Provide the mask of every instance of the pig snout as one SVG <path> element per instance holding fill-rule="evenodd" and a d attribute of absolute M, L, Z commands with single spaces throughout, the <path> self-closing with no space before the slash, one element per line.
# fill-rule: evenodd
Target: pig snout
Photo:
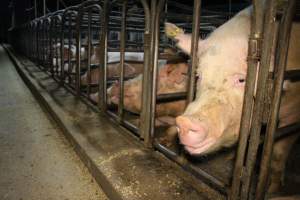
<path fill-rule="evenodd" d="M 198 120 L 196 120 L 187 116 L 180 116 L 176 118 L 176 124 L 178 129 L 178 133 L 181 144 L 183 144 L 184 145 L 186 150 L 191 154 L 200 154 L 206 152 L 211 146 L 214 142 L 213 138 L 209 137 L 209 131 L 207 127 L 208 127 L 206 123 Z"/>

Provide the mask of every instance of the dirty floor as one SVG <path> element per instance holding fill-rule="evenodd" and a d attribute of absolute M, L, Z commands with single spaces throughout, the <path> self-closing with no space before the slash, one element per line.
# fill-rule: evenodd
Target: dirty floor
<path fill-rule="evenodd" d="M 48 117 L 35 100 L 29 90 L 22 81 L 9 58 L 1 45 L 0 48 L 0 200 L 68 200 L 102 200 L 107 198 L 77 156 L 55 125 Z"/>

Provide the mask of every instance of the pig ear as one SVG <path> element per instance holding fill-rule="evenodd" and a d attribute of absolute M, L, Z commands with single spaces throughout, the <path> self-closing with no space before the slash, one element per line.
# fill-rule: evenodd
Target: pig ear
<path fill-rule="evenodd" d="M 192 38 L 191 34 L 185 34 L 183 30 L 175 25 L 175 24 L 165 22 L 165 33 L 167 37 L 172 39 L 176 41 L 176 46 L 184 52 L 189 55 L 191 54 L 191 42 Z M 203 40 L 199 39 L 199 48 L 198 46 L 199 51 L 202 51 L 202 49 L 206 49 L 205 48 Z"/>

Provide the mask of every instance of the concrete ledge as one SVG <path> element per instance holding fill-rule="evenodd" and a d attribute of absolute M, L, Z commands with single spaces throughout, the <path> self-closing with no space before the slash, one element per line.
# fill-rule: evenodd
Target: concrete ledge
<path fill-rule="evenodd" d="M 225 198 L 199 181 L 190 176 L 175 164 L 166 159 L 158 152 L 144 148 L 135 136 L 131 135 L 123 129 L 112 122 L 107 116 L 99 114 L 95 110 L 79 99 L 70 94 L 67 90 L 52 79 L 50 75 L 42 71 L 27 59 L 16 56 L 8 45 L 4 46 L 15 65 L 17 70 L 38 101 L 57 123 L 73 146 L 75 150 L 110 199 L 126 199 L 130 200 L 143 199 L 214 199 L 221 199 Z"/>

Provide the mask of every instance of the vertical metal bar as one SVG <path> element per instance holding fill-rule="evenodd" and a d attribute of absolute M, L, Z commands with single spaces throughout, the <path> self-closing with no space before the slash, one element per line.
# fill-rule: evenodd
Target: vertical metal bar
<path fill-rule="evenodd" d="M 60 84 L 63 85 L 65 80 L 65 76 L 63 68 L 64 68 L 64 43 L 65 31 L 65 27 L 66 17 L 67 13 L 65 11 L 63 14 L 61 25 L 61 31 L 60 44 L 61 42 L 60 51 L 60 61 L 61 65 L 60 78 Z M 56 74 L 60 73 L 58 71 L 58 49 L 57 52 L 57 60 L 56 65 L 57 63 L 56 70 L 57 71 Z"/>
<path fill-rule="evenodd" d="M 43 16 L 47 15 L 46 14 L 46 0 L 43 0 Z"/>
<path fill-rule="evenodd" d="M 148 71 L 150 67 L 151 57 L 151 34 L 150 29 L 151 23 L 150 25 L 151 19 L 151 15 L 148 3 L 147 4 L 146 0 L 141 0 L 144 10 L 145 27 L 144 36 L 144 67 L 143 71 L 142 88 L 142 97 L 141 101 L 142 108 L 140 118 L 141 123 L 139 131 L 140 131 L 140 138 L 144 138 L 144 142 L 146 146 L 149 146 L 150 140 L 149 135 L 145 126 L 146 117 L 147 113 L 146 111 L 147 105 L 147 89 L 148 81 L 146 80 L 150 79 L 146 76 L 149 76 Z"/>
<path fill-rule="evenodd" d="M 104 113 L 106 110 L 106 104 L 107 100 L 106 85 L 107 79 L 106 75 L 107 75 L 106 71 L 107 67 L 107 40 L 108 24 L 110 8 L 110 2 L 109 0 L 105 0 L 103 3 L 103 11 L 99 13 L 99 20 L 101 23 L 102 29 L 100 30 L 99 39 L 100 51 L 98 57 L 99 55 L 99 86 L 98 90 L 99 100 L 98 105 L 99 109 L 103 111 Z"/>
<path fill-rule="evenodd" d="M 195 90 L 196 74 L 196 70 L 198 63 L 197 54 L 198 50 L 199 36 L 200 23 L 201 7 L 201 0 L 194 0 L 193 20 L 192 38 L 191 52 L 191 66 L 189 69 L 189 75 L 188 92 L 187 103 L 189 103 L 193 101 L 194 100 Z"/>
<path fill-rule="evenodd" d="M 152 81 L 151 79 L 152 86 L 151 94 L 150 111 L 150 122 L 149 126 L 150 130 L 150 137 L 153 138 L 154 136 L 155 117 L 156 111 L 157 88 L 158 72 L 158 63 L 159 49 L 160 29 L 160 17 L 165 4 L 165 0 L 160 0 L 158 3 L 156 11 L 157 11 L 155 19 L 154 36 L 153 61 Z"/>
<path fill-rule="evenodd" d="M 69 12 L 68 17 L 69 17 L 68 24 L 68 68 L 66 78 L 65 75 L 63 77 L 63 78 L 65 82 L 67 78 L 68 80 L 68 84 L 72 84 L 72 78 L 71 74 L 74 66 L 73 67 L 73 62 L 70 60 L 72 60 L 71 55 L 71 51 L 73 43 L 72 37 L 73 35 L 72 28 L 72 12 Z M 65 70 L 63 65 L 62 69 L 63 75 L 65 71 Z M 65 64 L 65 61 L 64 62 Z"/>
<path fill-rule="evenodd" d="M 81 57 L 81 26 L 82 10 L 79 10 L 78 13 L 76 20 L 76 54 L 76 68 L 75 85 L 77 96 L 80 96 L 80 88 L 81 86 L 80 81 Z"/>
<path fill-rule="evenodd" d="M 59 0 L 57 0 L 56 3 L 56 9 L 58 12 L 59 8 Z"/>
<path fill-rule="evenodd" d="M 36 20 L 37 16 L 37 0 L 34 0 L 34 17 Z"/>
<path fill-rule="evenodd" d="M 50 68 L 50 72 L 52 76 L 53 74 L 53 62 L 54 54 L 53 56 L 54 51 L 53 44 L 54 46 L 53 42 L 54 38 L 54 30 L 53 30 L 55 26 L 53 25 L 56 24 L 56 19 L 54 16 L 51 21 L 50 30 L 50 45 L 49 43 L 50 47 L 49 63 L 50 65 L 49 64 Z"/>
<path fill-rule="evenodd" d="M 276 14 L 276 0 L 270 0 L 266 2 L 265 20 L 263 36 L 264 40 L 262 44 L 262 51 L 260 65 L 257 80 L 257 87 L 255 100 L 253 109 L 252 124 L 251 122 L 249 145 L 247 155 L 246 164 L 246 168 L 243 179 L 243 183 L 241 193 L 241 198 L 245 199 L 249 198 L 249 192 L 251 185 L 254 168 L 256 162 L 256 158 L 259 145 L 260 141 L 260 137 L 262 124 L 264 120 L 263 117 L 265 103 L 264 99 L 266 98 L 267 84 L 271 60 L 271 53 L 273 45 L 273 40 L 272 36 L 274 32 L 274 26 Z M 264 6 L 263 4 L 259 6 Z"/>
<path fill-rule="evenodd" d="M 120 85 L 119 92 L 120 95 L 118 109 L 118 114 L 120 122 L 124 121 L 123 120 L 124 108 L 124 73 L 125 55 L 126 36 L 126 23 L 127 9 L 127 5 L 128 1 L 126 0 L 123 1 L 121 26 L 120 43 L 120 67 L 119 85 Z"/>
<path fill-rule="evenodd" d="M 90 92 L 91 88 L 90 89 L 91 81 L 91 67 L 90 69 L 91 61 L 91 41 L 92 43 L 91 38 L 91 9 L 89 9 L 88 12 L 88 37 L 87 44 L 88 46 L 87 57 L 88 55 L 87 60 L 88 58 L 87 63 L 88 67 L 87 72 L 87 93 L 88 97 L 90 96 Z"/>
<path fill-rule="evenodd" d="M 253 0 L 253 11 L 251 21 L 251 30 L 249 42 L 248 53 L 248 62 L 247 75 L 245 89 L 244 99 L 243 103 L 242 116 L 240 125 L 239 138 L 239 143 L 237 151 L 237 155 L 234 168 L 231 190 L 229 195 L 229 199 L 232 200 L 238 199 L 240 194 L 240 186 L 244 170 L 244 161 L 248 139 L 251 122 L 253 102 L 253 96 L 255 88 L 256 77 L 257 69 L 259 58 L 258 48 L 260 44 L 262 29 L 263 20 L 262 19 L 262 3 L 258 0 Z"/>
<path fill-rule="evenodd" d="M 292 24 L 292 20 L 295 12 L 296 2 L 295 0 L 289 0 L 288 7 L 285 12 L 282 19 L 279 27 L 278 46 L 275 58 L 275 76 L 274 93 L 270 109 L 269 122 L 267 125 L 265 140 L 263 148 L 263 154 L 260 166 L 260 172 L 258 182 L 256 189 L 256 199 L 261 200 L 265 199 L 267 188 L 268 177 L 270 170 L 270 163 L 272 154 L 274 139 L 274 135 L 277 127 L 277 123 L 280 105 L 281 100 L 282 88 L 284 80 L 284 73 L 286 68 L 289 43 L 290 36 Z"/>

